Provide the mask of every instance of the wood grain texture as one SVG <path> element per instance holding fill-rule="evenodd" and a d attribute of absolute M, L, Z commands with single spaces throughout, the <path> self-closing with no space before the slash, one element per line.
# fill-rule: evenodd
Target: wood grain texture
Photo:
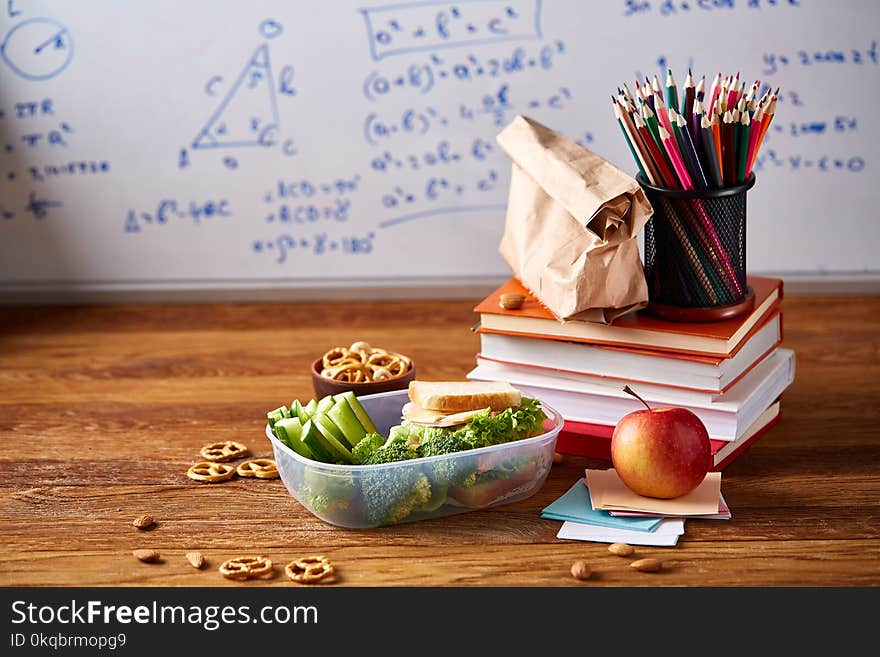
<path fill-rule="evenodd" d="M 0 585 L 243 586 L 223 579 L 215 569 L 226 557 L 264 553 L 276 562 L 280 576 L 244 586 L 295 586 L 280 574 L 281 565 L 296 557 L 320 551 L 334 560 L 340 574 L 337 585 L 448 586 L 845 586 L 880 585 L 880 315 L 880 298 L 791 297 L 784 301 L 785 346 L 797 351 L 797 379 L 784 396 L 782 421 L 724 472 L 723 490 L 735 517 L 729 522 L 691 520 L 676 548 L 637 548 L 637 557 L 655 556 L 666 564 L 661 574 L 638 573 L 628 567 L 629 560 L 607 554 L 606 545 L 556 540 L 559 522 L 542 520 L 537 512 L 572 484 L 585 467 L 602 463 L 572 456 L 553 468 L 544 488 L 532 498 L 493 509 L 375 530 L 347 530 L 325 524 L 300 507 L 279 481 L 233 480 L 219 485 L 201 485 L 183 476 L 204 443 L 230 438 L 245 442 L 258 457 L 272 452 L 263 432 L 265 410 L 312 394 L 308 363 L 327 348 L 361 339 L 411 355 L 421 379 L 461 378 L 471 368 L 478 345 L 471 302 L 415 302 L 339 304 L 187 305 L 0 309 Z M 577 582 L 567 573 L 573 560 L 585 559 L 595 571 L 590 581 Z M 164 560 L 156 564 L 140 564 L 130 553 L 139 547 L 158 549 Z M 183 560 L 188 550 L 202 550 L 210 566 L 198 572 Z M 131 527 L 132 518 L 147 511 L 158 520 L 148 532 Z"/>

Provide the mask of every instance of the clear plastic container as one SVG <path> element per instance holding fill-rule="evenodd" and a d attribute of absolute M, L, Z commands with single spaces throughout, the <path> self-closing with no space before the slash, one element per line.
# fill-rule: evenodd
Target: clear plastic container
<path fill-rule="evenodd" d="M 266 433 L 271 442 L 281 478 L 291 494 L 314 515 L 331 524 L 351 528 L 367 528 L 438 517 L 480 509 L 529 498 L 542 487 L 550 470 L 557 437 L 563 425 L 563 419 L 559 413 L 542 403 L 542 407 L 548 418 L 544 423 L 545 433 L 531 438 L 451 454 L 378 465 L 352 466 L 321 463 L 303 457 L 278 440 L 267 424 Z M 390 428 L 400 423 L 402 407 L 409 400 L 407 391 L 403 390 L 364 396 L 358 398 L 380 432 L 387 436 Z"/>

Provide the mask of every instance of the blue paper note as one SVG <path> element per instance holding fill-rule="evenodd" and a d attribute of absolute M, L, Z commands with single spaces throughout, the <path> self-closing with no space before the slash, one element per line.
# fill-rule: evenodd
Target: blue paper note
<path fill-rule="evenodd" d="M 616 517 L 612 516 L 606 511 L 592 509 L 590 502 L 588 488 L 580 479 L 562 496 L 542 510 L 541 517 L 547 519 L 577 522 L 607 527 L 643 531 L 651 531 L 659 525 L 663 518 L 650 518 Z"/>

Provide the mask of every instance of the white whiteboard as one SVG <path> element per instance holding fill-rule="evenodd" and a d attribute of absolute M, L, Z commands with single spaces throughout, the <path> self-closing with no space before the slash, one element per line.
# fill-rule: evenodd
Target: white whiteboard
<path fill-rule="evenodd" d="M 475 283 L 500 280 L 510 273 L 498 254 L 510 165 L 493 138 L 517 113 L 526 114 L 580 141 L 628 171 L 635 170 L 610 110 L 609 96 L 622 82 L 673 67 L 681 87 L 687 66 L 707 75 L 734 71 L 782 89 L 778 112 L 757 167 L 757 184 L 749 196 L 748 267 L 750 272 L 875 275 L 880 237 L 876 107 L 880 106 L 880 2 L 803 0 L 618 0 L 599 3 L 568 0 L 472 0 L 376 4 L 342 1 L 207 1 L 14 0 L 3 2 L 0 33 L 0 292 L 270 288 L 304 289 Z"/>

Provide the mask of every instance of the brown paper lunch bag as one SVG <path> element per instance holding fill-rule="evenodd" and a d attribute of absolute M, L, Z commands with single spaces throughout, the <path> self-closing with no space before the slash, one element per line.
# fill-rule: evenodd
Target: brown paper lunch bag
<path fill-rule="evenodd" d="M 497 137 L 497 141 L 513 162 L 505 227 L 499 251 L 520 281 L 559 319 L 608 323 L 622 315 L 645 306 L 648 294 L 636 237 L 652 214 L 651 206 L 637 182 L 612 164 L 566 137 L 527 117 L 517 116 Z"/>

